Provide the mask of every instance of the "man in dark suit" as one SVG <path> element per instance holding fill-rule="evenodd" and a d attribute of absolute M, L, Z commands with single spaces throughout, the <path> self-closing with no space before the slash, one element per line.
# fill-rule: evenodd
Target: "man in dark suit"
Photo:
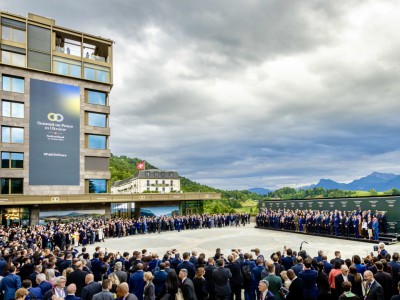
<path fill-rule="evenodd" d="M 127 282 L 127 272 L 123 271 L 122 270 L 123 266 L 121 261 L 119 261 L 115 263 L 114 272 L 113 272 L 118 278 L 120 282 L 120 283 L 125 282 Z"/>
<path fill-rule="evenodd" d="M 233 299 L 235 294 L 235 299 L 240 300 L 241 298 L 241 287 L 243 280 L 242 274 L 241 273 L 241 269 L 239 261 L 234 261 L 234 259 L 233 255 L 229 255 L 228 257 L 228 261 L 229 263 L 224 267 L 228 269 L 229 269 L 232 275 L 232 277 L 230 281 L 229 282 L 231 289 L 231 294 L 230 299 Z"/>
<path fill-rule="evenodd" d="M 68 285 L 67 290 L 67 296 L 63 299 L 66 300 L 81 300 L 81 298 L 80 297 L 76 297 L 75 294 L 77 289 L 76 285 L 72 283 L 73 284 Z"/>
<path fill-rule="evenodd" d="M 21 281 L 20 276 L 16 275 L 16 267 L 12 265 L 9 269 L 10 274 L 4 277 L 0 282 L 0 291 L 4 291 L 4 300 L 10 300 L 15 298 L 15 293 L 20 287 L 21 289 Z"/>
<path fill-rule="evenodd" d="M 259 299 L 258 286 L 259 283 L 262 278 L 261 279 L 261 274 L 264 269 L 264 260 L 261 258 L 257 258 L 257 266 L 255 267 L 251 270 L 252 278 L 252 290 L 250 294 L 249 300 L 254 300 L 254 296 L 256 292 L 258 294 L 257 299 Z"/>
<path fill-rule="evenodd" d="M 340 250 L 339 252 L 338 250 L 334 252 L 335 256 L 336 257 L 329 262 L 333 265 L 334 263 L 334 261 L 339 261 L 341 266 L 342 265 L 344 264 L 344 260 L 341 257 L 341 255 Z"/>
<path fill-rule="evenodd" d="M 303 258 L 301 256 L 297 256 L 296 259 L 296 264 L 291 268 L 295 273 L 297 277 L 299 273 L 299 272 L 303 270 L 304 267 L 303 262 Z"/>
<path fill-rule="evenodd" d="M 309 257 L 304 260 L 304 270 L 299 273 L 297 276 L 303 280 L 304 287 L 303 294 L 304 299 L 317 299 L 317 298 L 319 291 L 316 284 L 317 276 L 318 276 L 317 271 L 311 269 L 312 265 L 312 261 Z"/>
<path fill-rule="evenodd" d="M 85 278 L 88 273 L 88 272 L 81 270 L 83 269 L 83 265 L 81 261 L 77 261 L 75 265 L 75 270 L 67 275 L 67 284 L 68 286 L 73 283 L 76 285 L 76 295 L 81 298 L 83 288 L 85 285 Z"/>
<path fill-rule="evenodd" d="M 269 286 L 269 282 L 266 280 L 260 280 L 258 285 L 259 297 L 260 300 L 276 300 L 272 292 L 268 290 Z"/>
<path fill-rule="evenodd" d="M 324 265 L 324 272 L 328 277 L 329 275 L 329 274 L 333 267 L 333 265 L 327 261 L 327 256 L 325 255 L 322 256 L 322 261 Z"/>
<path fill-rule="evenodd" d="M 215 299 L 219 300 L 227 300 L 230 298 L 231 288 L 229 282 L 229 281 L 232 277 L 232 273 L 231 273 L 230 269 L 228 269 L 224 268 L 224 258 L 223 260 L 222 258 L 217 260 L 217 269 L 213 271 L 213 277 L 215 285 Z"/>
<path fill-rule="evenodd" d="M 197 300 L 193 283 L 191 279 L 189 278 L 188 277 L 188 271 L 185 269 L 181 269 L 178 276 L 181 281 L 180 288 L 182 292 L 184 300 Z"/>
<path fill-rule="evenodd" d="M 349 270 L 347 266 L 348 265 L 342 265 L 341 268 L 341 274 L 337 275 L 335 278 L 335 288 L 337 292 L 337 295 L 341 295 L 344 291 L 342 285 L 343 282 L 348 281 L 354 286 L 355 282 L 354 280 L 354 276 L 351 274 L 349 274 Z"/>
<path fill-rule="evenodd" d="M 102 291 L 94 295 L 92 299 L 95 300 L 114 300 L 114 293 L 110 292 L 110 290 L 112 287 L 112 283 L 110 279 L 104 279 L 102 282 Z"/>
<path fill-rule="evenodd" d="M 142 300 L 143 298 L 144 286 L 145 288 L 144 273 L 143 268 L 144 268 L 142 263 L 138 263 L 136 266 L 136 272 L 131 275 L 129 279 L 129 291 L 135 295 L 136 295 L 139 300 Z"/>
<path fill-rule="evenodd" d="M 286 250 L 286 257 L 285 255 L 282 259 L 282 265 L 284 266 L 285 270 L 289 270 L 293 265 L 294 264 L 292 254 L 292 248 L 291 250 L 290 248 Z"/>
<path fill-rule="evenodd" d="M 66 268 L 67 270 L 67 268 L 72 266 L 72 253 L 71 255 L 70 253 L 66 255 L 66 260 L 64 260 L 64 261 L 60 263 L 59 267 L 59 271 L 62 273 Z"/>
<path fill-rule="evenodd" d="M 36 276 L 36 282 L 41 290 L 42 291 L 42 295 L 44 295 L 47 291 L 52 289 L 52 286 L 50 282 L 46 281 L 46 277 L 45 274 L 41 273 Z"/>
<path fill-rule="evenodd" d="M 83 300 L 91 300 L 93 296 L 94 295 L 102 291 L 102 285 L 99 283 L 94 281 L 94 275 L 92 274 L 87 274 L 85 278 L 85 280 L 86 286 L 83 288 L 81 298 Z"/>
<path fill-rule="evenodd" d="M 210 300 L 214 300 L 215 298 L 215 284 L 213 278 L 213 271 L 218 268 L 215 266 L 215 262 L 213 257 L 209 257 L 208 260 L 207 266 L 205 268 L 205 273 L 204 278 L 205 278 L 207 282 L 207 286 L 209 293 L 209 298 Z"/>
<path fill-rule="evenodd" d="M 245 299 L 250 299 L 250 295 L 252 290 L 252 277 L 251 272 L 256 266 L 255 262 L 251 260 L 249 260 L 250 256 L 249 253 L 245 253 L 244 256 L 244 260 L 241 265 L 241 268 L 243 280 L 243 284 Z"/>
<path fill-rule="evenodd" d="M 177 269 L 176 270 L 178 274 L 181 269 L 186 269 L 188 272 L 188 279 L 189 277 L 192 281 L 194 277 L 196 272 L 196 270 L 194 264 L 189 261 L 190 257 L 190 253 L 189 252 L 185 252 L 182 257 L 183 259 L 183 260 L 177 267 Z"/>
<path fill-rule="evenodd" d="M 369 270 L 368 270 L 364 272 L 364 278 L 366 281 L 366 287 L 365 291 L 366 297 L 365 295 L 365 300 L 384 300 L 384 294 L 382 286 L 374 279 L 373 273 Z"/>
<path fill-rule="evenodd" d="M 397 284 L 400 280 L 400 267 L 399 258 L 400 256 L 398 252 L 394 252 L 392 257 L 392 261 L 391 261 L 387 264 L 390 265 L 392 268 L 392 286 L 393 294 L 395 294 L 398 292 L 397 289 Z"/>
<path fill-rule="evenodd" d="M 399 295 L 400 291 L 400 281 L 397 286 L 397 292 L 398 294 L 393 296 L 391 299 L 392 300 L 400 300 L 400 293 Z"/>
<path fill-rule="evenodd" d="M 125 282 L 119 285 L 116 290 L 117 297 L 120 299 L 129 300 L 138 300 L 138 299 L 134 294 L 130 293 L 129 292 L 129 287 L 127 283 Z"/>
<path fill-rule="evenodd" d="M 165 263 L 163 262 L 159 264 L 159 266 L 160 270 L 154 272 L 154 276 L 153 283 L 155 287 L 155 292 L 156 298 L 162 291 L 167 277 L 167 273 L 165 270 Z"/>
<path fill-rule="evenodd" d="M 286 272 L 288 277 L 291 281 L 291 283 L 289 287 L 289 292 L 286 297 L 286 300 L 301 300 L 303 299 L 304 285 L 302 279 L 297 277 L 294 271 L 290 269 Z"/>
<path fill-rule="evenodd" d="M 386 300 L 390 300 L 390 299 L 392 295 L 392 278 L 391 274 L 388 273 L 383 271 L 383 263 L 380 261 L 376 261 L 375 265 L 377 269 L 377 273 L 374 275 L 374 279 L 382 286 L 384 293 L 384 299 Z"/>

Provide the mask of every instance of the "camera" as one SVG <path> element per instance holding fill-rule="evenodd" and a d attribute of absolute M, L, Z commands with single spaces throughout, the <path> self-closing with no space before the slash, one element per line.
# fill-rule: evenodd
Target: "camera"
<path fill-rule="evenodd" d="M 378 245 L 373 245 L 373 251 L 378 251 Z"/>
<path fill-rule="evenodd" d="M 280 290 L 281 293 L 287 295 L 289 291 L 285 288 L 283 287 L 281 287 Z"/>

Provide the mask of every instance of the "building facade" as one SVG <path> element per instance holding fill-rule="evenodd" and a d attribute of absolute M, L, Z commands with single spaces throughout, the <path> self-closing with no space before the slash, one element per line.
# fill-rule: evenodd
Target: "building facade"
<path fill-rule="evenodd" d="M 152 169 L 148 170 L 144 170 L 136 171 L 134 175 L 128 178 L 115 182 L 111 188 L 111 194 L 125 194 L 153 192 L 154 193 L 167 193 L 180 192 L 180 178 L 178 173 L 173 171 L 169 171 L 156 169 Z"/>
<path fill-rule="evenodd" d="M 1 197 L 5 201 L 7 195 L 67 195 L 108 193 L 107 183 L 110 178 L 109 163 L 110 152 L 109 147 L 109 117 L 110 111 L 109 96 L 113 83 L 113 41 L 56 25 L 54 20 L 31 14 L 26 17 L 0 11 L 1 52 L 0 59 L 0 138 L 1 160 L 0 178 L 1 184 Z M 21 220 L 30 214 L 26 208 L 2 207 L 0 211 L 0 225 L 8 221 L 10 215 Z M 6 209 L 14 211 L 8 213 Z"/>

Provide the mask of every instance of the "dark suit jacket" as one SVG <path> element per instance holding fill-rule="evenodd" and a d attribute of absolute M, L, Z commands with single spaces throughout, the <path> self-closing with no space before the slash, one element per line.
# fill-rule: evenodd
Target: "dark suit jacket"
<path fill-rule="evenodd" d="M 385 272 L 377 272 L 374 276 L 375 280 L 382 286 L 384 293 L 384 299 L 388 300 L 391 298 L 392 292 L 392 277 L 389 273 Z"/>
<path fill-rule="evenodd" d="M 135 295 L 136 295 L 139 300 L 142 300 L 143 298 L 143 293 L 145 285 L 145 282 L 143 278 L 144 274 L 144 272 L 142 271 L 137 271 L 131 275 L 129 279 L 129 291 Z"/>
<path fill-rule="evenodd" d="M 187 269 L 188 273 L 188 279 L 189 277 L 192 281 L 195 275 L 196 270 L 194 264 L 188 261 L 183 261 L 177 266 L 176 273 L 179 274 L 179 271 L 182 269 Z"/>
<path fill-rule="evenodd" d="M 292 281 L 289 287 L 289 292 L 286 298 L 286 300 L 302 300 L 303 298 L 303 294 L 304 286 L 303 281 L 302 279 L 297 277 L 297 278 Z"/>
<path fill-rule="evenodd" d="M 204 277 L 206 280 L 207 281 L 207 285 L 208 291 L 210 295 L 214 295 L 215 293 L 215 285 L 213 277 L 213 272 L 216 268 L 216 267 L 212 265 L 209 265 L 205 267 L 205 273 Z"/>
<path fill-rule="evenodd" d="M 230 283 L 231 287 L 239 285 L 239 286 L 241 285 L 243 280 L 241 272 L 240 264 L 237 262 L 233 262 L 235 263 L 230 263 L 225 266 L 225 268 L 229 269 L 231 271 L 232 277 L 230 280 Z"/>
<path fill-rule="evenodd" d="M 21 288 L 21 280 L 19 276 L 14 274 L 10 274 L 6 276 L 0 281 L 0 290 L 4 290 L 4 300 L 8 300 L 16 298 L 15 297 L 15 293 L 17 289 Z"/>
<path fill-rule="evenodd" d="M 384 300 L 384 294 L 382 286 L 375 280 L 372 285 L 368 293 L 365 298 L 367 300 Z"/>
<path fill-rule="evenodd" d="M 79 297 L 77 297 L 73 295 L 68 295 L 63 299 L 66 300 L 81 300 L 81 298 Z"/>
<path fill-rule="evenodd" d="M 76 294 L 77 297 L 81 297 L 83 288 L 85 285 L 85 278 L 88 273 L 79 269 L 76 270 L 68 274 L 67 279 L 67 286 L 72 283 L 74 283 L 75 284 L 77 289 L 75 294 Z"/>
<path fill-rule="evenodd" d="M 48 291 L 52 289 L 52 286 L 50 282 L 46 281 L 42 281 L 38 286 L 41 290 L 43 295 Z"/>
<path fill-rule="evenodd" d="M 215 285 L 215 295 L 224 296 L 229 296 L 231 292 L 231 288 L 229 282 L 230 278 L 232 278 L 232 274 L 230 270 L 222 267 L 218 267 L 217 269 L 213 271 L 213 277 Z"/>
<path fill-rule="evenodd" d="M 155 294 L 158 295 L 160 294 L 163 289 L 167 276 L 167 272 L 164 270 L 159 270 L 161 271 L 156 271 L 154 274 L 153 284 L 155 285 Z"/>
<path fill-rule="evenodd" d="M 185 300 L 197 300 L 193 283 L 189 278 L 186 278 L 182 283 L 180 286 L 180 288 L 182 291 L 183 296 Z"/>
<path fill-rule="evenodd" d="M 153 283 L 151 281 L 149 284 L 145 286 L 144 291 L 144 300 L 154 300 L 155 298 L 155 287 Z"/>
<path fill-rule="evenodd" d="M 318 295 L 319 291 L 317 287 L 316 282 L 318 274 L 317 271 L 313 270 L 303 270 L 298 275 L 303 281 L 304 288 L 303 293 L 304 298 L 316 298 Z"/>
<path fill-rule="evenodd" d="M 344 282 L 343 276 L 344 275 L 340 274 L 336 276 L 335 277 L 335 290 L 336 290 L 338 295 L 341 295 L 344 291 L 342 287 L 342 283 Z M 356 285 L 355 284 L 355 280 L 353 275 L 352 274 L 348 274 L 348 281 L 351 282 L 352 286 Z"/>
<path fill-rule="evenodd" d="M 92 300 L 93 295 L 98 293 L 102 291 L 102 286 L 100 283 L 92 281 L 93 282 L 91 282 L 83 288 L 81 296 L 82 300 Z"/>

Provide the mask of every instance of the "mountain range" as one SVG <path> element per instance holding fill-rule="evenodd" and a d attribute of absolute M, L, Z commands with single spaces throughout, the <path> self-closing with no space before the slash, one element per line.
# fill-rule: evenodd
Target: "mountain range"
<path fill-rule="evenodd" d="M 395 188 L 400 190 L 400 175 L 393 174 L 389 173 L 384 173 L 374 172 L 366 176 L 356 179 L 349 183 L 342 183 L 329 179 L 320 179 L 318 183 L 316 184 L 301 187 L 300 189 L 306 190 L 307 189 L 311 189 L 315 187 L 320 187 L 326 190 L 331 189 L 335 189 L 353 191 L 369 191 L 372 189 L 378 192 L 388 191 Z M 248 190 L 261 195 L 268 195 L 269 190 L 261 188 L 253 188 Z"/>

